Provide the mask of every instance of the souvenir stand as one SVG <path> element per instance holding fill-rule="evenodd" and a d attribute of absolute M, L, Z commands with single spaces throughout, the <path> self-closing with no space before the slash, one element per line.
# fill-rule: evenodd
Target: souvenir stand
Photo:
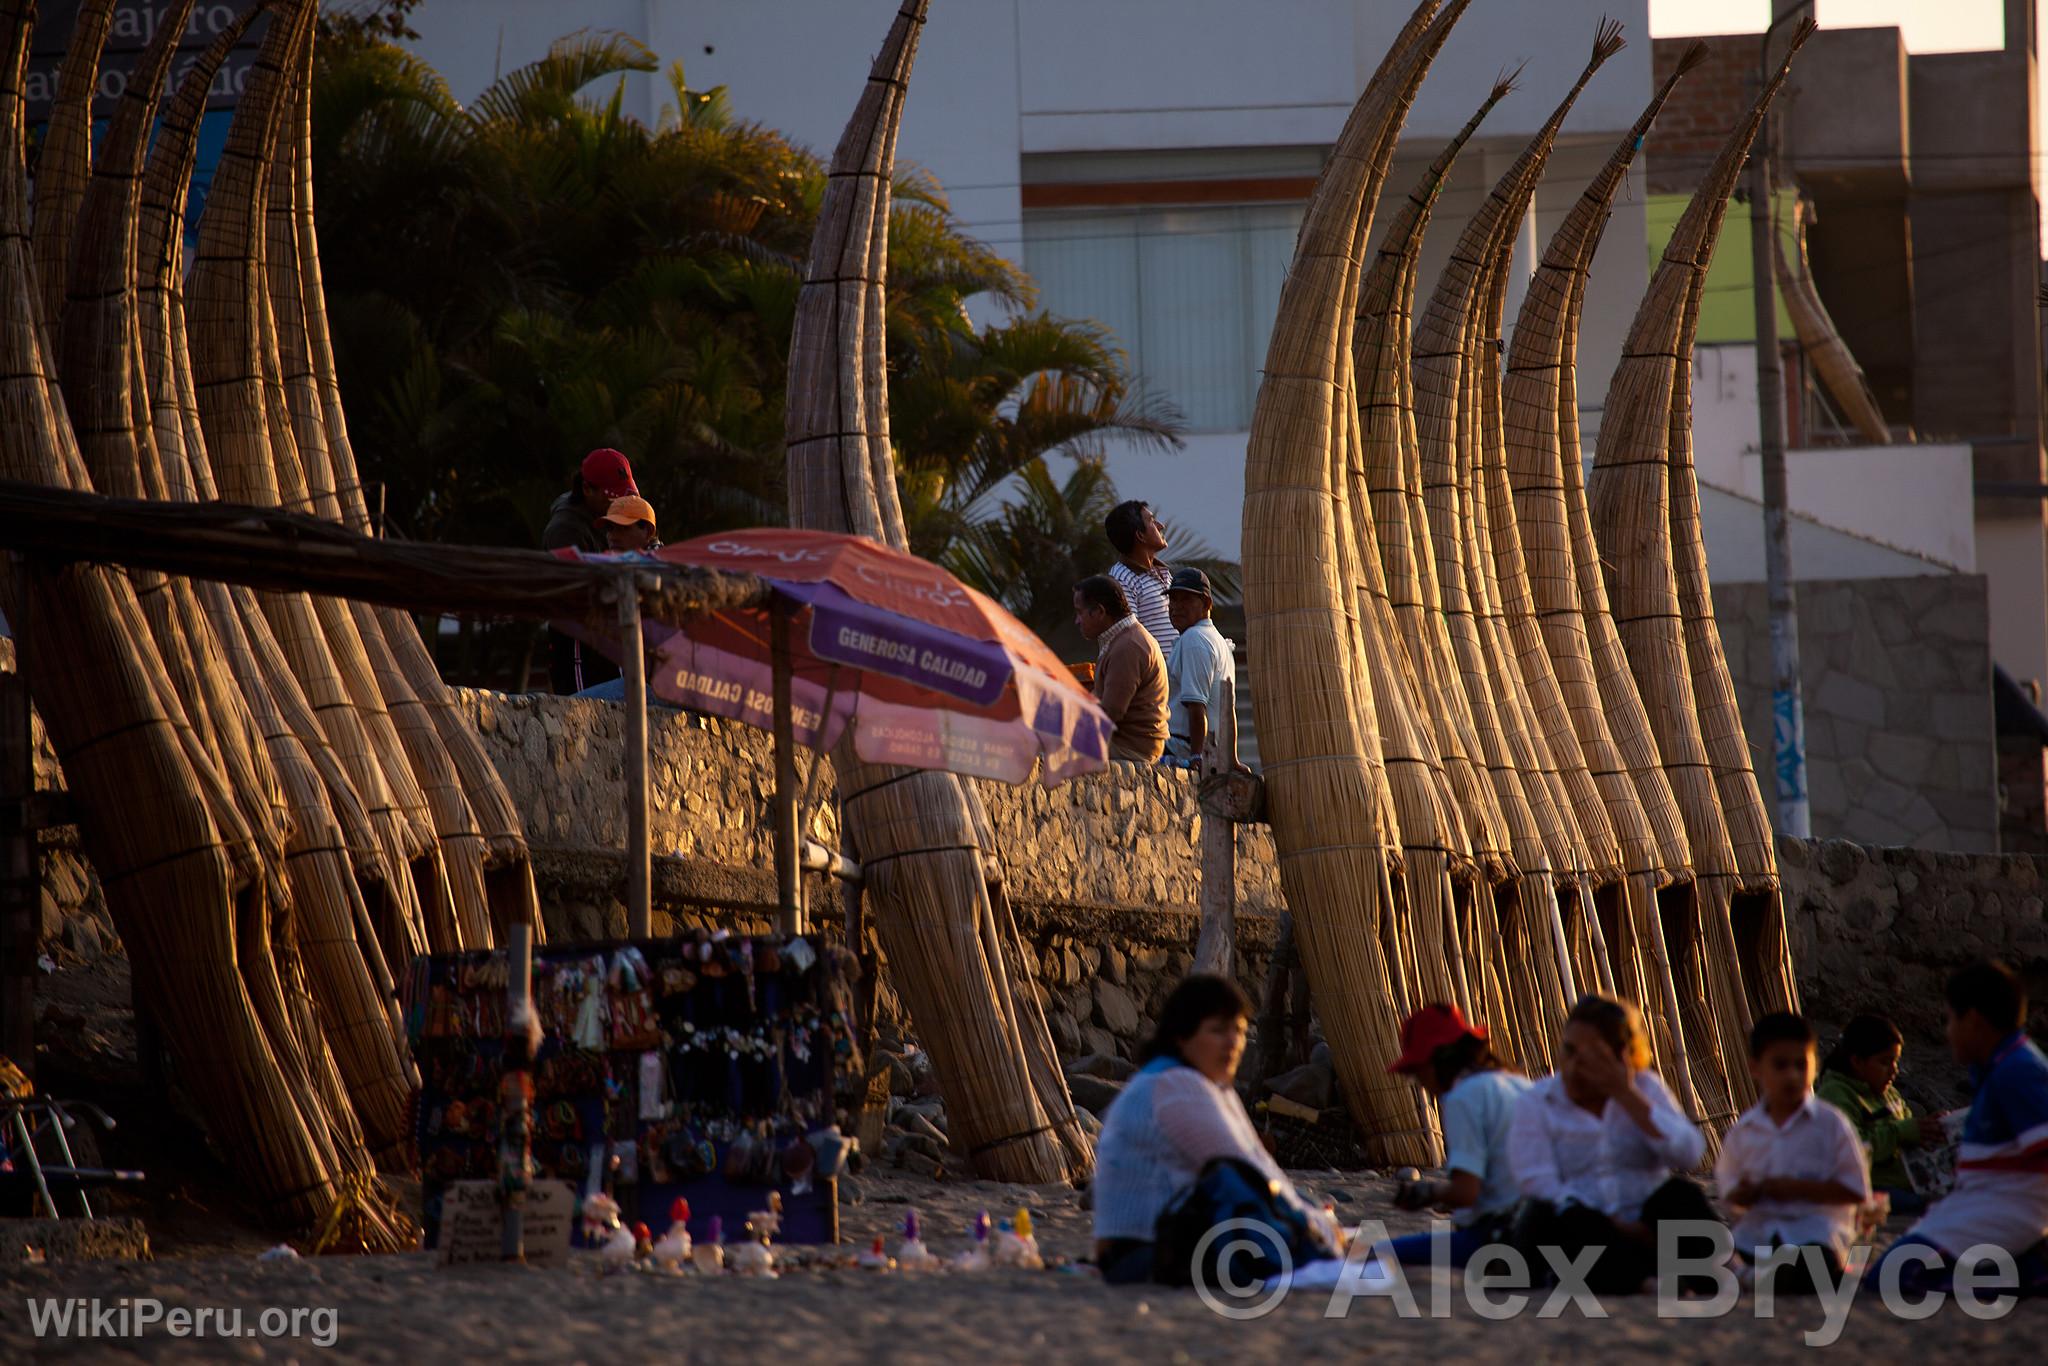
<path fill-rule="evenodd" d="M 732 1239 L 774 1191 L 782 1196 L 781 1240 L 802 1244 L 837 1241 L 836 1181 L 821 1174 L 813 1136 L 833 1124 L 836 1075 L 853 1063 L 850 1004 L 837 950 L 804 936 L 746 937 L 720 934 L 542 947 L 534 951 L 532 992 L 542 1034 L 530 1072 L 532 1178 L 567 1182 L 580 1197 L 602 1189 L 618 1201 L 624 1220 L 666 1229 L 674 1200 L 688 1200 L 692 1238 L 706 1240 L 716 1217 Z M 443 1198 L 451 1181 L 498 1178 L 508 959 L 503 952 L 457 952 L 416 958 L 406 986 L 407 1022 L 422 1078 L 414 1130 L 422 1175 L 427 1246 L 436 1246 Z"/>

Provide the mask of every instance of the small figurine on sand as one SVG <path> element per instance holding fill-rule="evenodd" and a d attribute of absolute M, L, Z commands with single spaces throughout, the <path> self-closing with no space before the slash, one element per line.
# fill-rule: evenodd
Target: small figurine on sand
<path fill-rule="evenodd" d="M 698 1271 L 705 1273 L 721 1272 L 724 1267 L 724 1249 L 722 1245 L 723 1229 L 722 1218 L 715 1215 L 710 1219 L 705 1240 L 695 1246 L 693 1253 L 694 1263 Z"/>
<path fill-rule="evenodd" d="M 690 1209 L 687 1199 L 678 1197 L 672 1204 L 670 1210 L 671 1224 L 662 1237 L 654 1243 L 652 1251 L 657 1264 L 666 1270 L 679 1270 L 690 1262 L 692 1254 L 692 1242 L 687 1226 Z"/>
<path fill-rule="evenodd" d="M 922 1240 L 918 1212 L 913 1208 L 906 1212 L 903 1228 L 904 1240 L 899 1248 L 896 1259 L 900 1268 L 905 1271 L 925 1271 L 938 1269 L 939 1259 L 931 1253 Z"/>
<path fill-rule="evenodd" d="M 992 1265 L 990 1251 L 991 1222 L 987 1210 L 978 1213 L 972 1230 L 973 1240 L 969 1248 L 958 1256 L 952 1264 L 956 1270 L 973 1272 L 987 1270 Z"/>

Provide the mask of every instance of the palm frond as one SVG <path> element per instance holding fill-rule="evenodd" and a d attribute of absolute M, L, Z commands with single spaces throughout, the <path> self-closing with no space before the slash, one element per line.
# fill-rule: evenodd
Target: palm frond
<path fill-rule="evenodd" d="M 546 57 L 502 76 L 473 101 L 469 111 L 478 124 L 503 123 L 521 125 L 563 118 L 575 110 L 578 93 L 600 79 L 629 72 L 654 72 L 659 66 L 654 54 L 639 40 L 622 32 L 585 30 L 555 40 Z"/>

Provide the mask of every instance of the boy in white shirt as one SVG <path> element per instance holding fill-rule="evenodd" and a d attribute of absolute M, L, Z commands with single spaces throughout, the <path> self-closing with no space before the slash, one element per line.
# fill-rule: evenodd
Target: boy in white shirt
<path fill-rule="evenodd" d="M 1839 1281 L 1850 1250 L 1856 1208 L 1870 1198 L 1867 1158 L 1853 1126 L 1840 1111 L 1814 1097 L 1815 1035 L 1806 1020 L 1785 1011 L 1760 1016 L 1750 1033 L 1749 1066 L 1761 1099 L 1740 1116 L 1725 1137 L 1716 1172 L 1722 1199 L 1739 1217 L 1733 1229 L 1736 1252 L 1781 1294 L 1812 1294 L 1820 1273 Z M 1792 1249 L 1791 1257 L 1770 1258 L 1775 1249 Z"/>

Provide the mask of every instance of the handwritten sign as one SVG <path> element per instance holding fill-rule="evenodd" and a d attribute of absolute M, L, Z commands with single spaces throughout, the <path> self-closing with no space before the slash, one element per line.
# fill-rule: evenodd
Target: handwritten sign
<path fill-rule="evenodd" d="M 451 1183 L 445 1194 L 439 1232 L 439 1263 L 443 1266 L 502 1261 L 504 1211 L 495 1180 L 467 1180 Z M 559 1265 L 566 1260 L 576 1201 L 573 1189 L 566 1181 L 535 1181 L 524 1202 L 523 1240 L 527 1265 Z"/>

